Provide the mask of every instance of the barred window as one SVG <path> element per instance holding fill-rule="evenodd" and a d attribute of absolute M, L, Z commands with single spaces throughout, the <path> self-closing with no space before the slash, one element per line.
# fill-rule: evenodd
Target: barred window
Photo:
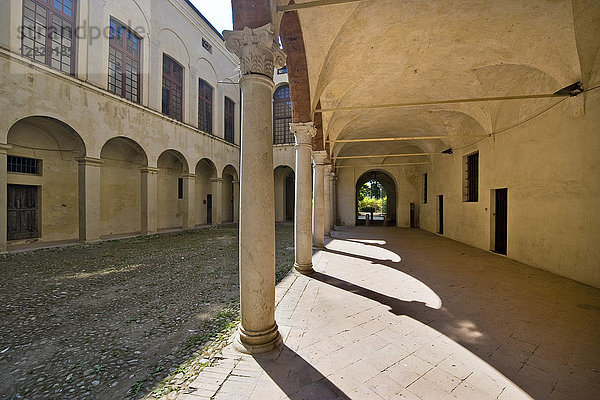
<path fill-rule="evenodd" d="M 170 57 L 165 54 L 163 56 L 163 75 L 162 98 L 162 113 L 177 120 L 182 121 L 183 99 L 183 67 Z"/>
<path fill-rule="evenodd" d="M 474 153 L 464 156 L 463 159 L 464 168 L 463 173 L 463 201 L 468 202 L 478 202 L 478 183 L 479 161 L 479 152 L 474 152 Z"/>
<path fill-rule="evenodd" d="M 70 0 L 23 0 L 23 24 L 21 32 L 21 51 L 22 55 L 61 71 L 73 75 L 75 72 L 75 59 L 74 54 L 75 44 L 75 25 L 76 1 Z"/>
<path fill-rule="evenodd" d="M 136 103 L 140 103 L 140 45 L 141 39 L 128 28 L 111 17 L 110 25 L 108 87 L 108 90 L 120 96 L 128 99 Z"/>
<path fill-rule="evenodd" d="M 199 91 L 198 114 L 198 128 L 203 131 L 212 134 L 212 119 L 213 111 L 212 113 L 213 103 L 213 89 L 208 83 L 201 79 L 200 78 L 199 85 Z"/>
<path fill-rule="evenodd" d="M 277 144 L 294 143 L 294 136 L 290 131 L 289 125 L 292 121 L 292 115 L 290 93 L 289 85 L 285 85 L 278 88 L 275 92 L 273 98 L 273 143 Z"/>
<path fill-rule="evenodd" d="M 30 158 L 17 156 L 7 155 L 7 172 L 40 175 L 41 171 L 41 160 L 37 159 Z"/>
<path fill-rule="evenodd" d="M 225 132 L 225 140 L 231 143 L 234 143 L 234 133 L 235 111 L 235 104 L 232 100 L 225 96 L 225 124 L 224 128 Z"/>

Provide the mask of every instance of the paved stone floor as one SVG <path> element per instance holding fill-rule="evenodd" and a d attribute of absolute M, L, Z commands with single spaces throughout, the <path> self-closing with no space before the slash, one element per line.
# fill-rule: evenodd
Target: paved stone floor
<path fill-rule="evenodd" d="M 262 356 L 242 355 L 227 347 L 217 365 L 205 369 L 180 400 L 224 399 L 478 399 L 600 399 L 600 290 L 525 265 L 518 262 L 419 230 L 371 227 L 367 228 L 341 228 L 334 233 L 325 250 L 317 251 L 313 257 L 316 273 L 310 276 L 291 274 L 277 287 L 277 320 L 285 342 L 279 350 Z"/>

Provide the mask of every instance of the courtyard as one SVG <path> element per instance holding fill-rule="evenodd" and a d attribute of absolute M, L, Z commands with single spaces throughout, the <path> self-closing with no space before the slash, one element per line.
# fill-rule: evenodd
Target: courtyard
<path fill-rule="evenodd" d="M 187 371 L 181 365 L 218 333 L 235 322 L 239 312 L 238 236 L 237 224 L 64 247 L 58 247 L 0 256 L 3 278 L 0 282 L 0 399 L 58 399 L 119 399 L 141 397 L 158 388 L 165 377 Z M 293 225 L 279 224 L 277 228 L 277 251 L 278 277 L 284 276 L 293 265 Z"/>

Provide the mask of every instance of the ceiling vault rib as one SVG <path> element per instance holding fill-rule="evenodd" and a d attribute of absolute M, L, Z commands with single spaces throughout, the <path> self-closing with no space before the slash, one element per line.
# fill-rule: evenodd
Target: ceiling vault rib
<path fill-rule="evenodd" d="M 406 163 L 382 164 L 374 164 L 352 165 L 336 165 L 335 168 L 356 168 L 369 167 L 367 168 L 374 167 L 391 167 L 409 165 L 418 165 L 431 164 L 431 162 L 408 162 Z"/>
<path fill-rule="evenodd" d="M 491 135 L 446 135 L 444 136 L 424 136 L 402 137 L 376 138 L 352 139 L 344 139 L 329 141 L 332 143 L 350 143 L 369 142 L 392 141 L 424 140 L 450 139 L 459 138 L 477 138 L 488 137 Z"/>
<path fill-rule="evenodd" d="M 431 155 L 442 154 L 443 153 L 402 153 L 398 154 L 390 154 L 384 155 L 386 154 L 376 155 L 363 155 L 343 156 L 333 157 L 338 160 L 345 159 L 354 159 L 375 158 L 379 158 L 383 157 L 386 158 L 399 157 L 422 156 L 427 156 Z"/>
<path fill-rule="evenodd" d="M 279 12 L 294 11 L 302 9 L 318 7 L 332 5 L 347 3 L 366 1 L 364 0 L 316 0 L 314 1 L 297 4 L 281 5 L 277 7 L 277 11 Z"/>
<path fill-rule="evenodd" d="M 541 99 L 546 98 L 559 98 L 570 97 L 570 94 L 557 94 L 554 93 L 550 94 L 524 95 L 493 97 L 472 98 L 448 100 L 430 101 L 402 103 L 386 104 L 363 105 L 315 109 L 314 114 L 318 113 L 342 111 L 347 111 L 371 109 L 398 108 L 407 107 L 415 107 L 437 105 L 483 102 L 509 100 Z"/>

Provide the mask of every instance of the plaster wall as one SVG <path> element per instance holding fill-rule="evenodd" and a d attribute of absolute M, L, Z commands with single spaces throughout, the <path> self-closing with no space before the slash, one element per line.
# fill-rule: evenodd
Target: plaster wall
<path fill-rule="evenodd" d="M 429 181 L 428 204 L 423 204 L 420 196 L 420 227 L 432 232 L 437 232 L 437 195 L 444 195 L 444 236 L 487 250 L 491 247 L 491 189 L 508 188 L 508 257 L 600 288 L 600 247 L 596 244 L 600 233 L 600 162 L 597 155 L 600 150 L 600 142 L 596 134 L 600 125 L 600 94 L 596 91 L 584 94 L 586 113 L 580 117 L 573 116 L 573 105 L 577 98 L 567 100 L 545 113 L 543 118 L 536 118 L 522 125 L 448 156 L 444 155 L 434 156 L 432 164 L 420 172 L 427 172 Z M 462 202 L 463 155 L 479 150 L 479 202 Z"/>

